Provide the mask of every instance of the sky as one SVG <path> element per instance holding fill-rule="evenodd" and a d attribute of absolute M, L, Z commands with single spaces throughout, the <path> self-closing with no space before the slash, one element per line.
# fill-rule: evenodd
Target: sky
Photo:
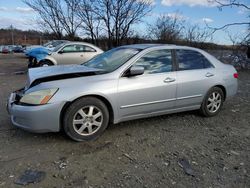
<path fill-rule="evenodd" d="M 153 8 L 151 13 L 147 16 L 142 19 L 151 25 L 160 15 L 165 15 L 176 16 L 178 19 L 185 20 L 186 23 L 191 24 L 198 24 L 201 28 L 206 27 L 206 23 L 212 27 L 219 27 L 228 23 L 249 21 L 250 12 L 238 7 L 231 8 L 231 7 L 224 8 L 221 12 L 216 5 L 208 2 L 208 0 L 150 0 L 153 4 Z M 32 29 L 39 30 L 37 26 L 35 21 L 37 17 L 37 14 L 20 0 L 0 0 L 0 28 L 6 28 L 12 25 L 16 28 L 24 30 Z M 227 33 L 229 32 L 232 36 L 241 38 L 247 32 L 247 28 L 246 24 L 241 26 L 233 26 L 227 29 L 227 32 L 223 31 L 219 31 L 215 33 L 213 39 L 215 43 L 222 44 L 231 44 L 230 40 Z M 146 28 L 145 24 L 140 24 L 136 27 L 139 33 L 146 33 Z M 240 2 L 250 5 L 250 0 L 240 0 Z"/>

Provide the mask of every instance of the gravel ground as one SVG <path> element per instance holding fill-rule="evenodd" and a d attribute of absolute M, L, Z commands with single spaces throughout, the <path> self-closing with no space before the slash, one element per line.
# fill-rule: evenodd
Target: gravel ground
<path fill-rule="evenodd" d="M 226 102 L 218 116 L 210 118 L 201 117 L 196 111 L 169 115 L 146 119 L 127 122 L 116 125 L 110 125 L 103 135 L 96 141 L 81 143 L 74 142 L 61 133 L 35 134 L 23 131 L 12 126 L 8 115 L 5 109 L 5 102 L 10 92 L 20 88 L 25 84 L 26 74 L 14 74 L 14 72 L 21 73 L 26 70 L 26 59 L 20 55 L 0 55 L 0 173 L 0 187 L 22 187 L 14 183 L 27 169 L 43 171 L 46 173 L 45 178 L 34 186 L 39 187 L 159 187 L 250 187 L 250 71 L 239 71 L 239 91 L 237 95 Z M 190 168 L 181 167 L 181 158 L 188 164 Z M 33 183 L 24 187 L 34 187 Z"/>

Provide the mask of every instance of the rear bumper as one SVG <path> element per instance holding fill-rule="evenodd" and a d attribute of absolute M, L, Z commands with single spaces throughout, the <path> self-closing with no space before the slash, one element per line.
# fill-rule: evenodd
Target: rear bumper
<path fill-rule="evenodd" d="M 43 105 L 35 106 L 25 106 L 16 104 L 9 101 L 7 105 L 7 109 L 11 117 L 12 124 L 17 127 L 24 129 L 31 132 L 43 133 L 48 132 L 58 132 L 60 129 L 60 117 L 61 109 L 63 108 L 64 104 L 65 103 L 56 103 Z"/>

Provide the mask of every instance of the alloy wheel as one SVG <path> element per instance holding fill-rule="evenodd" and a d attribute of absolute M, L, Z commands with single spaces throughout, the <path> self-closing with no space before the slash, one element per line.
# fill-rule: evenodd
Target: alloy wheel
<path fill-rule="evenodd" d="M 208 99 L 207 104 L 207 108 L 210 113 L 214 113 L 218 111 L 221 105 L 222 101 L 222 97 L 220 93 L 216 91 L 215 91 L 213 92 L 212 92 Z"/>
<path fill-rule="evenodd" d="M 84 136 L 88 136 L 93 134 L 99 130 L 103 122 L 103 114 L 101 110 L 95 106 L 91 105 L 92 106 L 87 106 L 80 109 L 75 113 L 73 120 L 73 127 L 75 131 L 79 134 Z"/>

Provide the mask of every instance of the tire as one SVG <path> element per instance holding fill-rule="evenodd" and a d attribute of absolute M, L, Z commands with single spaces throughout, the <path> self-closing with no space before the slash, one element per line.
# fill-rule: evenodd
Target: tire
<path fill-rule="evenodd" d="M 104 131 L 107 127 L 109 122 L 109 112 L 107 106 L 100 100 L 94 97 L 86 97 L 79 99 L 71 104 L 66 110 L 64 114 L 63 121 L 63 127 L 66 134 L 72 139 L 76 141 L 85 141 L 94 140 L 98 138 Z"/>
<path fill-rule="evenodd" d="M 39 67 L 52 66 L 54 65 L 51 61 L 45 60 L 43 62 L 42 60 L 39 64 Z"/>
<path fill-rule="evenodd" d="M 211 117 L 217 115 L 220 111 L 223 105 L 223 103 L 225 98 L 223 91 L 218 87 L 214 87 L 210 89 L 203 100 L 200 110 L 201 114 L 207 117 Z"/>
<path fill-rule="evenodd" d="M 33 57 L 29 56 L 28 59 L 29 62 L 33 62 Z"/>
<path fill-rule="evenodd" d="M 34 66 L 32 63 L 28 63 L 28 69 L 31 68 L 35 67 Z"/>

